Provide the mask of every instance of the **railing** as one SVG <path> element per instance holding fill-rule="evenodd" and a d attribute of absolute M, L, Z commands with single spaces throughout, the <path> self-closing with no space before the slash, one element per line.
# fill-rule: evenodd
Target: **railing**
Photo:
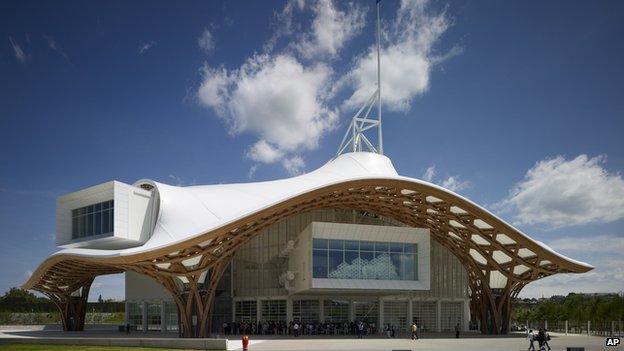
<path fill-rule="evenodd" d="M 599 336 L 624 336 L 624 321 L 571 321 L 565 320 L 549 321 L 545 320 L 543 321 L 527 321 L 523 323 L 519 322 L 514 323 L 521 329 L 526 330 L 531 329 L 535 331 L 540 328 L 544 328 L 551 332 L 556 332 L 568 334 L 581 334 Z"/>

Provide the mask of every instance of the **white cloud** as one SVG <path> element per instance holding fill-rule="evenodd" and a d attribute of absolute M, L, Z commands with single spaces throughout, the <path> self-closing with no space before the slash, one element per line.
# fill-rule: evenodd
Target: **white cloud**
<path fill-rule="evenodd" d="M 275 162 L 280 159 L 284 156 L 283 152 L 277 149 L 264 140 L 261 140 L 257 142 L 248 150 L 247 155 L 252 160 L 270 164 Z"/>
<path fill-rule="evenodd" d="M 441 186 L 445 188 L 454 192 L 460 191 L 470 187 L 470 183 L 469 182 L 460 180 L 458 176 L 450 176 L 442 181 Z"/>
<path fill-rule="evenodd" d="M 619 219 L 624 218 L 624 181 L 619 174 L 609 173 L 603 166 L 606 161 L 606 157 L 602 156 L 591 158 L 583 154 L 569 161 L 560 156 L 540 161 L 533 167 L 527 171 L 524 179 L 516 184 L 510 192 L 509 196 L 496 206 L 504 212 L 514 212 L 514 219 L 517 224 L 545 224 L 551 227 L 558 227 L 596 222 L 601 223 L 611 222 Z"/>
<path fill-rule="evenodd" d="M 16 59 L 22 63 L 25 63 L 30 57 L 30 55 L 27 55 L 23 50 L 20 45 L 16 42 L 9 35 L 9 40 L 13 49 Z"/>
<path fill-rule="evenodd" d="M 431 166 L 429 167 L 428 167 L 423 175 L 423 179 L 428 182 L 432 182 L 435 176 L 436 172 L 435 166 Z"/>
<path fill-rule="evenodd" d="M 289 158 L 287 158 L 282 161 L 282 165 L 284 169 L 285 169 L 287 173 L 293 176 L 302 174 L 305 166 L 305 163 L 303 159 L 299 156 L 296 155 Z"/>
<path fill-rule="evenodd" d="M 224 68 L 217 69 L 206 66 L 202 69 L 203 77 L 198 93 L 200 103 L 211 108 L 226 121 L 232 134 L 248 132 L 258 135 L 259 141 L 246 153 L 251 159 L 265 163 L 273 163 L 301 149 L 315 149 L 322 135 L 336 126 L 337 114 L 327 107 L 324 94 L 332 73 L 330 68 L 322 64 L 306 67 L 295 58 L 284 54 L 273 56 L 265 54 L 252 56 L 240 68 L 228 71 Z"/>
<path fill-rule="evenodd" d="M 559 252 L 576 259 L 585 260 L 596 267 L 590 272 L 579 274 L 558 274 L 528 284 L 521 292 L 521 297 L 536 297 L 556 295 L 566 295 L 571 292 L 595 293 L 614 292 L 622 291 L 621 283 L 624 279 L 624 259 L 621 254 L 624 249 L 624 237 L 616 235 L 598 235 L 594 236 L 585 236 L 581 238 L 562 238 L 549 242 L 549 246 Z"/>
<path fill-rule="evenodd" d="M 48 45 L 48 47 L 62 56 L 68 61 L 70 61 L 68 55 L 56 41 L 56 40 L 51 37 L 47 36 L 43 36 L 46 41 Z"/>
<path fill-rule="evenodd" d="M 344 12 L 336 8 L 332 0 L 320 0 L 312 7 L 315 15 L 312 25 L 312 29 L 310 33 L 305 33 L 295 46 L 298 51 L 306 58 L 311 58 L 318 55 L 324 55 L 335 56 L 342 49 L 346 42 L 358 34 L 364 26 L 365 13 L 361 7 L 350 4 Z"/>
<path fill-rule="evenodd" d="M 210 53 L 215 47 L 214 39 L 212 34 L 208 29 L 204 29 L 204 30 L 198 39 L 198 46 L 206 53 Z"/>
<path fill-rule="evenodd" d="M 264 51 L 269 52 L 273 50 L 278 40 L 293 33 L 293 14 L 295 10 L 303 10 L 305 6 L 305 0 L 287 0 L 285 5 L 281 12 L 274 12 L 274 25 L 275 29 L 270 39 L 264 44 Z"/>
<path fill-rule="evenodd" d="M 141 55 L 143 54 L 149 50 L 154 46 L 157 44 L 154 40 L 147 42 L 140 45 L 138 49 L 138 54 Z"/>
<path fill-rule="evenodd" d="M 288 0 L 282 10 L 274 13 L 274 33 L 263 47 L 263 54 L 254 53 L 240 66 L 235 68 L 204 64 L 201 70 L 201 82 L 196 93 L 199 103 L 211 109 L 226 122 L 231 135 L 247 133 L 258 137 L 244 155 L 255 162 L 275 164 L 280 163 L 290 173 L 297 173 L 304 167 L 303 152 L 316 149 L 321 138 L 336 127 L 341 106 L 349 108 L 361 103 L 373 93 L 376 83 L 376 62 L 371 48 L 356 57 L 355 68 L 341 77 L 335 75 L 331 66 L 336 58 L 344 49 L 347 42 L 355 37 L 363 29 L 365 17 L 363 7 L 352 3 L 338 5 L 332 0 L 320 0 L 312 3 L 301 0 Z M 386 30 L 388 37 L 384 50 L 383 95 L 391 110 L 407 110 L 413 97 L 427 90 L 431 67 L 460 51 L 456 49 L 437 57 L 432 48 L 449 26 L 449 22 L 444 14 L 432 14 L 428 9 L 428 0 L 414 2 L 402 1 L 396 18 Z M 334 98 L 345 88 L 353 88 L 353 93 L 346 103 L 335 102 Z M 295 18 L 305 12 L 311 12 L 312 18 L 310 26 L 305 29 Z M 446 179 L 447 186 L 462 190 L 467 184 L 454 177 Z M 291 42 L 278 48 L 278 40 L 288 36 Z M 208 31 L 210 42 L 215 38 Z"/>
<path fill-rule="evenodd" d="M 459 176 L 450 176 L 445 179 L 438 181 L 435 180 L 436 174 L 436 169 L 435 165 L 427 168 L 423 176 L 423 180 L 428 182 L 435 183 L 451 191 L 456 192 L 469 188 L 471 186 L 470 182 L 461 180 Z"/>
<path fill-rule="evenodd" d="M 434 46 L 450 26 L 450 22 L 445 13 L 434 13 L 430 11 L 426 0 L 402 0 L 395 19 L 385 31 L 387 45 L 382 45 L 381 53 L 382 71 L 382 103 L 391 111 L 406 111 L 410 109 L 411 101 L 417 96 L 427 91 L 429 84 L 430 73 L 434 65 L 453 55 L 447 54 L 440 56 L 434 55 Z M 356 59 L 355 66 L 344 79 L 354 90 L 351 96 L 344 102 L 344 107 L 349 108 L 359 107 L 366 102 L 376 89 L 377 77 L 377 66 L 375 46 L 371 46 L 368 51 Z M 459 49 L 453 49 L 452 53 L 457 54 Z"/>

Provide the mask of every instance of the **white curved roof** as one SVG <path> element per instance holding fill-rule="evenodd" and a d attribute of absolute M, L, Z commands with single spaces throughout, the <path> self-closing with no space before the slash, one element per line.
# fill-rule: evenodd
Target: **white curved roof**
<path fill-rule="evenodd" d="M 158 189 L 160 200 L 159 214 L 153 234 L 144 245 L 127 249 L 107 250 L 75 248 L 65 249 L 54 254 L 70 254 L 74 255 L 108 257 L 136 254 L 171 245 L 205 233 L 258 211 L 315 189 L 341 182 L 364 179 L 388 179 L 405 180 L 426 185 L 446 192 L 483 210 L 487 211 L 469 200 L 437 185 L 420 180 L 398 175 L 390 159 L 383 155 L 367 152 L 344 153 L 318 169 L 309 173 L 287 179 L 263 182 L 207 185 L 182 187 L 152 182 Z M 556 252 L 546 245 L 530 238 L 516 229 L 521 234 L 546 250 L 566 260 L 589 268 L 591 265 L 571 259 Z"/>
<path fill-rule="evenodd" d="M 389 158 L 375 153 L 357 152 L 342 154 L 314 171 L 297 177 L 265 182 L 179 187 L 146 180 L 140 181 L 135 185 L 149 183 L 157 189 L 159 201 L 158 217 L 151 237 L 141 246 L 123 249 L 102 249 L 68 248 L 53 254 L 40 264 L 23 287 L 45 290 L 52 284 L 70 284 L 72 279 L 62 267 L 89 264 L 80 274 L 88 276 L 96 270 L 102 274 L 110 273 L 140 262 L 156 262 L 156 257 L 170 256 L 182 249 L 199 245 L 203 247 L 214 244 L 206 238 L 231 226 L 238 228 L 243 225 L 259 225 L 258 216 L 263 220 L 276 214 L 277 208 L 305 203 L 306 199 L 327 199 L 327 191 L 331 191 L 330 199 L 338 206 L 356 202 L 355 207 L 367 208 L 413 225 L 431 228 L 432 237 L 454 252 L 471 271 L 491 271 L 490 276 L 503 275 L 524 281 L 529 281 L 560 272 L 585 272 L 594 268 L 590 264 L 571 259 L 556 252 L 543 243 L 535 240 L 469 200 L 442 187 L 420 180 L 398 175 Z M 504 284 L 505 280 L 490 278 L 492 287 Z M 215 246 L 222 246 L 222 241 L 214 241 Z"/>

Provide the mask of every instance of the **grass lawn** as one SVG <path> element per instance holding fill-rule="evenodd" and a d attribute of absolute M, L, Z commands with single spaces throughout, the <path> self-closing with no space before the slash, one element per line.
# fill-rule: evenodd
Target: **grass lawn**
<path fill-rule="evenodd" d="M 13 344 L 1 345 L 0 343 L 0 349 L 4 351 L 66 351 L 81 351 L 85 350 L 90 351 L 122 351 L 126 350 L 133 351 L 149 351 L 164 350 L 161 348 L 154 348 L 132 347 L 119 347 L 97 346 L 81 346 L 59 345 L 28 344 Z"/>

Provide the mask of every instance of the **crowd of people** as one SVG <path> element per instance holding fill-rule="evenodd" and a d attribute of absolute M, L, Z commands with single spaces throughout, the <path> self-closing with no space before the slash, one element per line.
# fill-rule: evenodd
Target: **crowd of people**
<path fill-rule="evenodd" d="M 244 334 L 253 335 L 288 335 L 297 337 L 304 335 L 356 335 L 360 338 L 377 333 L 378 331 L 375 323 L 355 322 L 345 322 L 341 323 L 331 322 L 320 323 L 295 321 L 288 323 L 281 321 L 277 322 L 267 321 L 261 321 L 257 322 L 224 322 L 222 325 L 222 331 L 224 335 L 240 335 Z M 394 337 L 397 330 L 396 326 L 388 324 L 384 327 L 384 331 L 388 331 L 390 337 Z"/>
<path fill-rule="evenodd" d="M 547 346 L 547 350 L 552 350 L 548 342 L 551 340 L 550 336 L 548 332 L 545 328 L 539 328 L 538 332 L 534 334 L 533 330 L 529 330 L 527 336 L 528 342 L 529 340 L 529 344 L 528 351 L 535 351 L 535 342 L 537 342 L 539 347 L 539 351 L 545 351 Z"/>

